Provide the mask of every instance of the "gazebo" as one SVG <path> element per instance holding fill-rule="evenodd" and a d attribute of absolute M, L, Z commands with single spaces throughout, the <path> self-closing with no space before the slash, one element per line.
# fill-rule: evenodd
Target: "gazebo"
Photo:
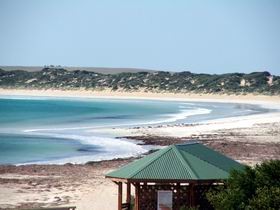
<path fill-rule="evenodd" d="M 118 186 L 118 210 L 122 210 L 124 208 L 129 209 L 131 201 L 131 183 L 135 189 L 135 195 L 134 210 L 178 210 L 182 207 L 194 207 L 198 206 L 202 209 L 211 208 L 205 197 L 205 191 L 214 186 L 224 184 L 224 180 L 228 178 L 231 169 L 242 170 L 244 166 L 237 162 L 197 142 L 191 141 L 189 143 L 173 145 L 169 146 L 124 166 L 117 170 L 107 174 L 106 177 L 115 182 Z M 126 183 L 126 203 L 122 202 L 122 195 L 123 183 Z"/>

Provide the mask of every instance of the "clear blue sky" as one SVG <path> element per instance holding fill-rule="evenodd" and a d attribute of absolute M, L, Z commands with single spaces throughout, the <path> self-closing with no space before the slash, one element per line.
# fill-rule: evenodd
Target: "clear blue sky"
<path fill-rule="evenodd" d="M 266 70 L 274 74 L 280 74 L 280 0 L 166 0 L 74 0 L 0 0 L 0 65 L 46 65 L 50 64 L 72 66 L 121 67 L 130 67 L 177 71 L 188 70 L 195 72 L 217 73 L 236 72 L 246 72 Z"/>

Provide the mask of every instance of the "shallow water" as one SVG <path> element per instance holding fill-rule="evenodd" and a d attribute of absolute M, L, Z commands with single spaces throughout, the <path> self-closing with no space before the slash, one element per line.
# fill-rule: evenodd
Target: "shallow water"
<path fill-rule="evenodd" d="M 194 123 L 214 119 L 236 116 L 268 112 L 269 110 L 260 107 L 256 105 L 223 103 L 182 102 L 168 101 L 144 100 L 122 100 L 100 99 L 55 98 L 47 97 L 14 97 L 0 97 L 0 164 L 53 163 L 63 163 L 67 162 L 80 163 L 86 162 L 92 160 L 110 159 L 118 157 L 126 157 L 145 152 L 147 148 L 135 144 L 131 142 L 115 138 L 108 134 L 100 134 L 93 136 L 87 131 L 93 128 L 97 129 L 101 127 L 125 127 L 154 124 L 175 123 Z"/>

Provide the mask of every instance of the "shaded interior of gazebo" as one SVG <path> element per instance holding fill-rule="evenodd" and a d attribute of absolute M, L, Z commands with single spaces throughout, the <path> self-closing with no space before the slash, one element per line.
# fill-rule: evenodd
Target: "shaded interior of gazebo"
<path fill-rule="evenodd" d="M 134 210 L 154 210 L 158 209 L 165 210 L 171 209 L 178 210 L 183 207 L 198 207 L 201 209 L 212 209 L 204 195 L 211 187 L 224 184 L 224 180 L 228 178 L 231 169 L 243 170 L 243 165 L 205 146 L 196 142 L 192 142 L 184 144 L 174 145 L 167 147 L 124 166 L 117 170 L 107 174 L 105 178 L 109 178 L 118 185 L 118 210 L 125 209 L 130 209 L 131 200 L 131 187 L 133 186 L 135 190 Z M 126 190 L 126 202 L 123 198 L 123 190 Z"/>

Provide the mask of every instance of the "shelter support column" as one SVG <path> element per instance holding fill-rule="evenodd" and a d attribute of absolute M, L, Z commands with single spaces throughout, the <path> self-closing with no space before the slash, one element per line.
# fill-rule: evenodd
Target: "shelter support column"
<path fill-rule="evenodd" d="M 196 203 L 195 205 L 195 193 L 194 184 L 192 183 L 189 184 L 190 190 L 190 200 L 189 198 L 190 203 L 190 207 L 195 207 Z"/>
<path fill-rule="evenodd" d="M 117 185 L 118 183 L 118 210 L 122 210 L 122 182 L 118 182 Z"/>
<path fill-rule="evenodd" d="M 126 194 L 127 192 L 126 197 L 126 203 L 129 203 L 130 205 L 131 201 L 131 183 L 129 182 L 127 182 L 127 190 Z"/>
<path fill-rule="evenodd" d="M 140 210 L 139 196 L 140 190 L 140 185 L 141 184 L 137 183 L 135 185 L 135 209 L 133 210 Z"/>

